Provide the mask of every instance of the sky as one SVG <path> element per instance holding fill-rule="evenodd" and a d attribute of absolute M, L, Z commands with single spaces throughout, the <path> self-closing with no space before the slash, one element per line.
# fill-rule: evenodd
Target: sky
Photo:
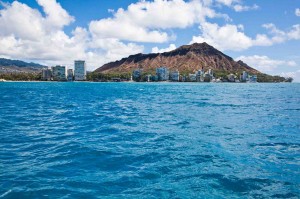
<path fill-rule="evenodd" d="M 165 52 L 187 44 L 206 42 L 236 60 L 241 60 L 256 69 L 268 74 L 293 77 L 296 82 L 300 82 L 300 0 L 150 0 L 50 0 L 0 0 L 0 57 L 35 62 L 50 66 L 55 65 L 65 65 L 72 68 L 74 60 L 86 60 L 88 70 L 92 71 L 106 63 L 118 60 L 133 54 Z"/>

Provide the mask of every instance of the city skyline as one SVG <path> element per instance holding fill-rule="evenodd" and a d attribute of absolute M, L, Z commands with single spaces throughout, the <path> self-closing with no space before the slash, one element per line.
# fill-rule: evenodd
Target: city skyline
<path fill-rule="evenodd" d="M 297 50 L 300 45 L 300 0 L 278 1 L 253 1 L 231 0 L 199 0 L 185 1 L 181 0 L 165 1 L 161 0 L 149 1 L 133 1 L 129 0 L 114 2 L 88 0 L 84 1 L 42 0 L 26 0 L 10 1 L 1 1 L 0 10 L 0 57 L 33 61 L 49 65 L 61 65 L 72 66 L 72 61 L 79 59 L 87 60 L 87 70 L 93 70 L 108 62 L 117 60 L 132 54 L 141 53 L 162 52 L 174 49 L 182 45 L 197 42 L 206 42 L 234 58 L 242 60 L 251 66 L 263 72 L 274 75 L 292 76 L 296 82 L 300 82 L 300 57 Z"/>

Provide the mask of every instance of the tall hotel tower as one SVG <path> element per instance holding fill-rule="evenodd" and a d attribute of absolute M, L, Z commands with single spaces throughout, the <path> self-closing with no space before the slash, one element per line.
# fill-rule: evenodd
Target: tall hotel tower
<path fill-rule="evenodd" d="M 74 73 L 75 81 L 85 81 L 86 79 L 86 68 L 85 61 L 83 61 L 77 60 L 79 61 L 75 61 L 75 69 Z"/>

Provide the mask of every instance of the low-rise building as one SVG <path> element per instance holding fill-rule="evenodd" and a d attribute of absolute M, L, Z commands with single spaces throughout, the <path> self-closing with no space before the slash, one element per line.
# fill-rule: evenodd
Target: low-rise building
<path fill-rule="evenodd" d="M 65 66 L 61 66 L 57 65 L 59 66 L 52 67 L 52 73 L 54 82 L 55 81 L 65 81 L 67 80 L 66 75 L 66 68 Z"/>
<path fill-rule="evenodd" d="M 48 69 L 43 69 L 42 72 L 42 80 L 45 81 L 51 81 L 52 77 L 52 71 L 49 67 Z"/>
<path fill-rule="evenodd" d="M 229 82 L 235 82 L 235 81 L 237 77 L 233 74 L 232 73 L 228 75 L 227 74 L 227 78 Z"/>
<path fill-rule="evenodd" d="M 74 80 L 74 76 L 73 69 L 68 69 L 67 74 L 67 80 L 69 81 L 73 81 Z"/>
<path fill-rule="evenodd" d="M 245 82 L 249 81 L 249 75 L 246 71 L 242 71 L 244 72 L 241 74 L 241 82 Z"/>
<path fill-rule="evenodd" d="M 252 83 L 257 83 L 257 75 L 252 75 L 251 77 L 250 75 L 249 82 Z"/>
<path fill-rule="evenodd" d="M 211 69 L 210 69 L 202 75 L 204 83 L 205 82 L 209 82 L 213 80 L 214 78 L 213 74 L 213 70 Z"/>
<path fill-rule="evenodd" d="M 204 71 L 202 70 L 198 70 L 196 73 L 196 81 L 199 82 L 203 82 L 204 80 L 203 74 L 204 76 Z"/>
<path fill-rule="evenodd" d="M 180 77 L 180 74 L 178 70 L 171 72 L 170 75 L 170 80 L 173 81 L 178 82 Z"/>
<path fill-rule="evenodd" d="M 132 79 L 135 81 L 141 81 L 142 74 L 143 70 L 141 69 L 137 69 L 133 71 L 132 75 Z"/>
<path fill-rule="evenodd" d="M 197 75 L 195 74 L 189 74 L 189 81 L 194 82 L 196 82 L 197 78 Z"/>
<path fill-rule="evenodd" d="M 157 82 L 158 80 L 158 76 L 156 75 L 152 75 L 151 78 L 152 81 Z"/>
<path fill-rule="evenodd" d="M 152 76 L 153 75 L 149 74 L 147 75 L 146 76 L 146 81 L 148 82 L 152 81 Z"/>
<path fill-rule="evenodd" d="M 208 73 L 212 78 L 213 76 L 213 71 L 214 70 L 210 69 L 209 68 Z"/>
<path fill-rule="evenodd" d="M 111 79 L 111 81 L 116 82 L 121 82 L 121 78 L 117 77 L 115 77 Z"/>
<path fill-rule="evenodd" d="M 212 76 L 208 73 L 205 73 L 203 77 L 205 83 L 206 82 L 210 82 L 212 80 Z"/>
<path fill-rule="evenodd" d="M 156 69 L 156 74 L 158 77 L 158 81 L 165 81 L 169 80 L 169 71 L 167 67 L 163 66 L 160 67 Z"/>

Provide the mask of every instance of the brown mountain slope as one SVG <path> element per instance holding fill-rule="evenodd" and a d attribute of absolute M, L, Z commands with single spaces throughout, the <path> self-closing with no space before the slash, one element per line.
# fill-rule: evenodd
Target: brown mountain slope
<path fill-rule="evenodd" d="M 202 68 L 205 70 L 212 69 L 216 71 L 239 72 L 243 71 L 247 71 L 253 74 L 259 74 L 260 72 L 250 67 L 246 64 L 241 61 L 236 62 L 230 57 L 224 54 L 213 47 L 204 42 L 200 44 L 196 43 L 191 45 L 185 45 L 178 48 L 172 51 L 163 53 L 151 54 L 140 54 L 132 55 L 127 58 L 124 58 L 119 61 L 109 63 L 104 65 L 96 70 L 94 72 L 109 73 L 130 73 L 134 70 L 138 68 L 142 68 L 144 72 L 154 72 L 157 67 L 163 66 L 167 66 L 171 70 L 178 70 L 182 73 L 183 72 L 193 72 Z"/>

